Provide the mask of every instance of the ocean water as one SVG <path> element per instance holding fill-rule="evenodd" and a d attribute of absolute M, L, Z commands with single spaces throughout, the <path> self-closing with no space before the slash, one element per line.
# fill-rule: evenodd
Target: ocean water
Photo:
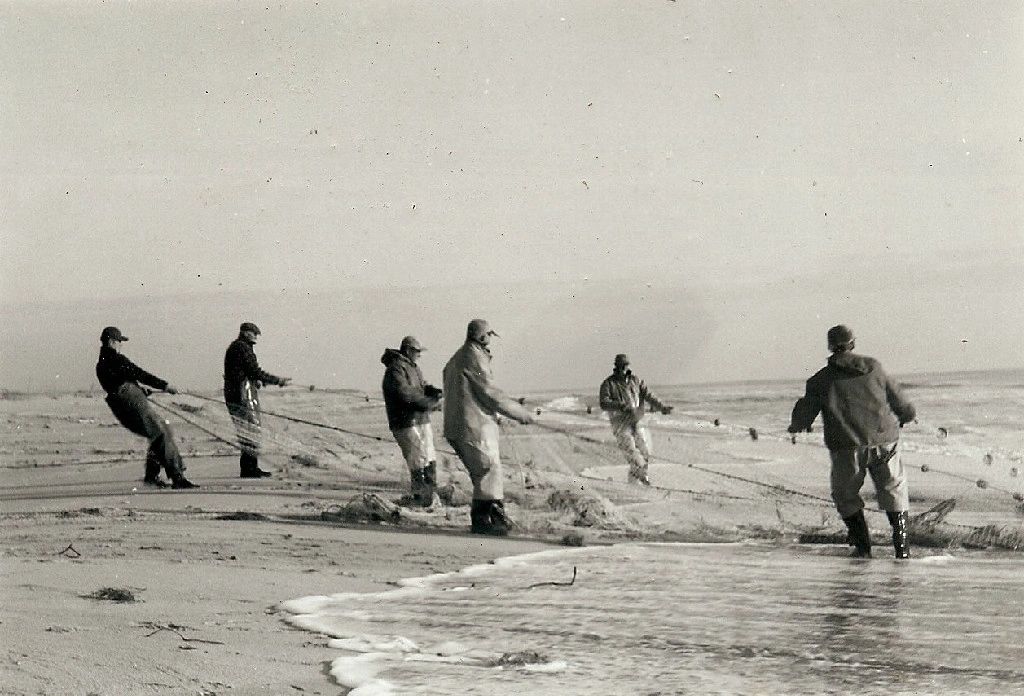
<path fill-rule="evenodd" d="M 332 636 L 339 653 L 331 674 L 356 694 L 529 694 L 559 696 L 591 694 L 1005 694 L 1024 693 L 1022 565 L 1018 559 L 976 553 L 919 557 L 908 561 L 851 559 L 834 547 L 784 547 L 756 544 L 635 545 L 552 551 L 512 558 L 454 573 L 407 581 L 393 592 L 302 598 L 284 603 L 295 625 Z M 522 667 L 494 666 L 502 654 L 537 653 Z M 531 587 L 537 583 L 570 581 L 576 568 L 573 585 Z"/>
<path fill-rule="evenodd" d="M 730 544 L 626 545 L 549 551 L 471 568 L 458 573 L 404 581 L 399 589 L 378 594 L 303 598 L 283 603 L 294 625 L 332 636 L 339 653 L 330 673 L 356 694 L 646 694 L 1024 694 L 1024 557 L 1018 552 L 915 550 L 911 561 L 894 561 L 882 546 L 871 561 L 849 559 L 846 546 L 751 542 Z M 791 441 L 785 430 L 793 402 L 802 392 L 802 381 L 661 388 L 658 394 L 677 407 L 674 414 L 649 416 L 655 452 L 667 457 L 650 468 L 657 487 L 704 492 L 706 496 L 666 497 L 666 507 L 685 505 L 716 524 L 797 518 L 796 511 L 837 523 L 827 497 L 827 456 L 819 431 Z M 1024 371 L 917 376 L 907 381 L 906 392 L 919 409 L 919 423 L 904 429 L 901 442 L 910 477 L 912 514 L 942 499 L 958 502 L 948 521 L 960 525 L 994 524 L 1024 531 L 1021 469 L 1024 450 Z M 596 407 L 596 394 L 560 393 L 540 396 L 541 421 L 607 439 L 607 426 Z M 551 435 L 518 428 L 506 442 L 515 459 L 559 457 Z M 597 445 L 580 447 L 578 456 L 595 461 L 587 475 L 604 480 L 625 478 L 625 467 L 616 451 Z M 809 496 L 781 495 L 743 480 L 782 486 Z M 500 665 L 500 657 L 507 654 L 527 658 L 524 665 Z M 885 532 L 884 516 L 870 520 L 874 529 Z M 710 475 L 684 462 L 729 475 Z M 535 583 L 566 582 L 577 572 L 572 586 Z"/>

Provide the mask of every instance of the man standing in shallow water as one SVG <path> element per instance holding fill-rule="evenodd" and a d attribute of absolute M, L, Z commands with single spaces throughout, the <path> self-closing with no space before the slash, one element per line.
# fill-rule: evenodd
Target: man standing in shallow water
<path fill-rule="evenodd" d="M 617 354 L 614 360 L 613 372 L 600 386 L 599 400 L 601 409 L 608 413 L 610 424 L 618 446 L 624 454 L 629 465 L 628 482 L 649 485 L 648 468 L 651 455 L 650 435 L 642 423 L 648 403 L 667 415 L 674 409 L 664 404 L 650 392 L 644 383 L 629 370 L 630 360 L 625 354 Z"/>
<path fill-rule="evenodd" d="M 490 365 L 491 355 L 489 348 L 491 337 L 497 335 L 485 320 L 475 319 L 468 323 L 465 343 L 448 362 L 443 371 L 444 397 L 444 435 L 466 468 L 473 484 L 473 497 L 471 511 L 472 533 L 506 536 L 512 523 L 504 511 L 503 495 L 504 475 L 500 456 L 498 416 L 503 415 L 524 424 L 533 423 L 533 417 L 519 404 L 503 393 L 494 383 Z"/>
<path fill-rule="evenodd" d="M 183 462 L 169 426 L 166 421 L 155 414 L 150 406 L 148 398 L 140 383 L 174 395 L 178 391 L 165 381 L 141 369 L 120 352 L 120 344 L 129 340 L 117 327 L 109 326 L 101 331 L 101 348 L 96 369 L 97 378 L 107 393 L 106 402 L 119 422 L 130 431 L 148 439 L 150 444 L 146 459 L 144 484 L 164 489 L 168 484 L 159 477 L 162 465 L 174 489 L 185 489 L 199 487 L 185 478 Z"/>
<path fill-rule="evenodd" d="M 908 529 L 909 495 L 906 474 L 900 458 L 898 429 L 916 418 L 915 407 L 903 397 L 898 386 L 884 371 L 878 361 L 870 357 L 854 354 L 855 339 L 851 329 L 839 324 L 828 330 L 827 339 L 831 354 L 828 364 L 807 381 L 805 395 L 794 405 L 789 432 L 809 431 L 817 415 L 821 412 L 824 425 L 824 441 L 831 458 L 831 493 L 839 513 L 847 526 L 856 557 L 871 557 L 871 540 L 863 512 L 864 502 L 859 493 L 867 474 L 872 478 L 880 507 L 886 512 L 892 528 L 892 539 L 896 558 L 909 558 Z"/>

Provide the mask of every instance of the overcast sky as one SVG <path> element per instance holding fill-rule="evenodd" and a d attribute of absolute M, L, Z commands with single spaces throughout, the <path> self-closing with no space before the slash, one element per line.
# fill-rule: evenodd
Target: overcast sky
<path fill-rule="evenodd" d="M 380 380 L 379 350 L 414 332 L 435 348 L 424 362 L 433 380 L 474 315 L 503 325 L 494 363 L 502 382 L 533 389 L 598 384 L 616 351 L 632 352 L 636 369 L 657 383 L 804 376 L 824 360 L 824 331 L 834 323 L 850 323 L 863 349 L 901 372 L 1024 366 L 1024 5 L 1018 2 L 836 3 L 604 2 L 108 3 L 31 1 L 0 6 L 0 207 L 3 358 L 0 387 L 75 388 L 91 384 L 100 327 L 115 323 L 133 338 L 128 353 L 167 379 L 195 387 L 217 385 L 223 350 L 242 320 L 256 320 L 265 332 L 258 350 L 266 367 L 308 382 L 367 388 Z"/>

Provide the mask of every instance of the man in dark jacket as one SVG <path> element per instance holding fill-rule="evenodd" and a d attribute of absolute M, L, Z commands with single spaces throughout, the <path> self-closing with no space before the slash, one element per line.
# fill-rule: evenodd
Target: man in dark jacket
<path fill-rule="evenodd" d="M 381 359 L 386 368 L 382 383 L 382 387 L 389 427 L 400 447 L 410 472 L 412 498 L 415 503 L 424 507 L 432 505 L 436 483 L 436 456 L 429 413 L 438 409 L 442 391 L 436 387 L 426 383 L 416 361 L 425 349 L 414 336 L 406 336 L 402 340 L 399 350 L 386 349 Z"/>
<path fill-rule="evenodd" d="M 261 370 L 253 349 L 261 330 L 254 323 L 245 322 L 240 325 L 238 337 L 229 345 L 224 358 L 224 399 L 237 431 L 241 448 L 240 478 L 257 478 L 271 476 L 270 472 L 260 469 L 258 465 L 258 457 L 260 446 L 260 409 L 258 391 L 263 384 L 275 384 L 281 387 L 286 386 L 290 379 L 276 376 Z"/>
<path fill-rule="evenodd" d="M 805 395 L 794 405 L 789 432 L 809 431 L 818 414 L 822 413 L 825 445 L 829 449 L 831 461 L 831 492 L 839 513 L 847 525 L 855 556 L 871 557 L 871 542 L 863 510 L 864 504 L 859 492 L 868 473 L 872 478 L 880 507 L 886 512 L 891 524 L 896 558 L 909 558 L 907 535 L 909 498 L 906 474 L 900 458 L 899 429 L 916 418 L 915 407 L 903 397 L 897 384 L 886 374 L 877 360 L 852 353 L 855 343 L 854 334 L 844 325 L 830 328 L 827 335 L 829 348 L 832 352 L 827 365 L 807 381 Z"/>
<path fill-rule="evenodd" d="M 100 339 L 102 344 L 96 369 L 98 380 L 107 393 L 106 402 L 119 422 L 130 431 L 148 439 L 150 443 L 145 466 L 144 484 L 164 489 L 168 484 L 160 478 L 160 468 L 164 468 L 173 488 L 184 489 L 198 487 L 185 478 L 183 463 L 168 423 L 153 412 L 145 392 L 140 383 L 171 394 L 177 393 L 176 389 L 163 380 L 141 369 L 120 352 L 120 344 L 129 340 L 116 326 L 103 328 Z"/>
<path fill-rule="evenodd" d="M 642 421 L 649 404 L 666 415 L 672 413 L 673 407 L 663 404 L 629 368 L 630 362 L 626 354 L 619 354 L 614 357 L 613 373 L 600 385 L 599 400 L 601 409 L 607 413 L 616 442 L 629 464 L 628 481 L 649 486 L 648 469 L 651 453 L 650 436 Z"/>

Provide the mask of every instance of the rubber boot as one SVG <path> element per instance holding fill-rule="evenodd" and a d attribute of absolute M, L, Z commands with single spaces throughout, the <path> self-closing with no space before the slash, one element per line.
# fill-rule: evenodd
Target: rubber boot
<path fill-rule="evenodd" d="M 423 469 L 424 475 L 424 505 L 429 506 L 432 504 L 437 484 L 436 473 L 436 462 L 432 461 Z"/>
<path fill-rule="evenodd" d="M 477 534 L 491 534 L 490 513 L 491 501 L 473 499 L 471 507 L 471 532 Z"/>
<path fill-rule="evenodd" d="M 862 509 L 853 515 L 843 518 L 844 523 L 847 525 L 849 532 L 849 540 L 854 547 L 852 557 L 867 558 L 871 557 L 871 542 L 866 521 Z"/>
<path fill-rule="evenodd" d="M 424 469 L 410 470 L 411 487 L 410 487 L 412 503 L 419 506 L 429 505 L 429 498 L 424 502 L 425 477 L 425 473 Z"/>
<path fill-rule="evenodd" d="M 900 512 L 886 512 L 892 528 L 892 539 L 896 559 L 906 559 L 910 557 L 909 551 L 908 532 L 909 514 L 905 511 Z"/>
<path fill-rule="evenodd" d="M 489 518 L 491 530 L 489 533 L 495 536 L 507 536 L 513 524 L 511 520 L 507 515 L 504 508 L 504 504 L 502 500 L 490 500 Z"/>
<path fill-rule="evenodd" d="M 243 452 L 240 457 L 240 478 L 253 478 L 270 477 L 272 473 L 259 468 L 257 456 Z"/>

